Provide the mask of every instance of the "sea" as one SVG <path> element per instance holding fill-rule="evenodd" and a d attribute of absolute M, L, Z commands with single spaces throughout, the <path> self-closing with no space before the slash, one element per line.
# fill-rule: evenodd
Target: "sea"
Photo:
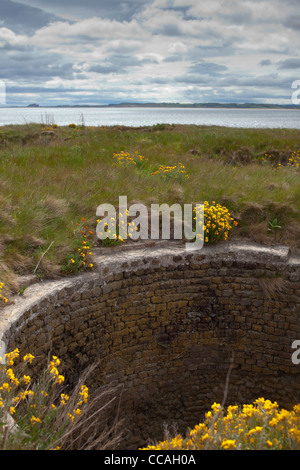
<path fill-rule="evenodd" d="M 56 124 L 60 126 L 65 126 L 71 124 L 90 126 L 116 126 L 116 125 L 133 127 L 150 126 L 161 124 L 181 124 L 231 127 L 240 128 L 279 128 L 300 129 L 300 109 L 230 108 L 192 108 L 167 107 L 163 108 L 153 107 L 111 107 L 106 107 L 40 107 L 10 108 L 6 107 L 0 108 L 0 126 L 21 124 L 40 123 L 47 125 Z"/>

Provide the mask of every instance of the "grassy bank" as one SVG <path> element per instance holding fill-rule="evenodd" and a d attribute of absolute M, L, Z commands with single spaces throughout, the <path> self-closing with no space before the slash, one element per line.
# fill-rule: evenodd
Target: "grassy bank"
<path fill-rule="evenodd" d="M 82 218 L 93 231 L 96 225 L 96 207 L 105 202 L 118 206 L 119 195 L 126 195 L 129 202 L 140 201 L 149 206 L 153 203 L 197 203 L 214 201 L 225 206 L 239 223 L 229 236 L 233 239 L 244 238 L 261 243 L 289 245 L 295 251 L 300 250 L 300 174 L 298 150 L 300 146 L 300 131 L 282 129 L 239 129 L 218 127 L 161 125 L 146 128 L 102 127 L 97 128 L 72 126 L 61 127 L 31 124 L 20 126 L 8 126 L 0 128 L 0 278 L 9 293 L 18 290 L 16 276 L 34 273 L 41 278 L 51 278 L 62 275 L 61 269 L 66 256 L 71 255 L 79 224 Z M 121 164 L 117 157 L 126 154 L 132 157 L 143 156 L 137 163 Z M 160 166 L 177 167 L 163 178 L 159 172 Z M 185 173 L 177 173 L 179 168 L 184 168 Z"/>

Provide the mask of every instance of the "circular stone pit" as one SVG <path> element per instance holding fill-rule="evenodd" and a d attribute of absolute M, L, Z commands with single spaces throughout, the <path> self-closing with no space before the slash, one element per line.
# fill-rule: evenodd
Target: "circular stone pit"
<path fill-rule="evenodd" d="M 46 366 L 49 355 L 57 355 L 62 361 L 66 378 L 72 385 L 89 364 L 101 359 L 89 386 L 93 393 L 105 386 L 115 386 L 120 400 L 120 418 L 124 419 L 124 437 L 120 448 L 135 449 L 146 444 L 149 439 L 155 440 L 162 439 L 165 424 L 183 434 L 188 426 L 195 426 L 214 402 L 223 402 L 226 377 L 233 359 L 226 404 L 246 403 L 263 396 L 287 408 L 300 401 L 300 366 L 292 363 L 292 342 L 300 338 L 300 259 L 291 255 L 289 248 L 227 242 L 214 247 L 206 247 L 198 251 L 189 251 L 175 243 L 131 250 L 95 250 L 95 271 L 53 281 L 36 283 L 26 289 L 23 296 L 18 296 L 13 304 L 0 310 L 0 324 L 1 354 L 18 347 L 22 354 L 29 352 L 38 358 L 37 372 Z"/>

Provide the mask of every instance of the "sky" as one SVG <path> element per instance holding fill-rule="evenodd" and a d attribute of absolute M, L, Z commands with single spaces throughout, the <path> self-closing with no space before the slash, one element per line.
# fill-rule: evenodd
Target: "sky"
<path fill-rule="evenodd" d="M 115 0 L 46 0 L 0 0 L 0 51 L 1 56 L 0 79 L 6 90 L 6 106 L 37 104 L 41 106 L 72 105 L 102 105 L 128 102 L 209 103 L 250 103 L 291 104 L 293 82 L 300 79 L 300 0 L 129 0 L 122 2 Z"/>

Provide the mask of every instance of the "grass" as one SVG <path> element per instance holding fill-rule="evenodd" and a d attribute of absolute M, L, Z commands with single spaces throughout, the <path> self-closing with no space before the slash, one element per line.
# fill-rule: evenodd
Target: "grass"
<path fill-rule="evenodd" d="M 120 419 L 108 426 L 108 418 L 113 412 L 110 408 L 116 405 L 116 390 L 107 388 L 91 398 L 86 382 L 90 380 L 93 372 L 97 364 L 93 364 L 82 373 L 77 383 L 71 391 L 69 386 L 64 384 L 65 378 L 61 373 L 63 365 L 58 357 L 54 356 L 49 361 L 46 368 L 41 370 L 38 378 L 32 376 L 31 362 L 38 362 L 38 358 L 28 353 L 20 359 L 19 348 L 5 354 L 0 365 L 0 450 L 102 450 L 111 448 L 119 443 L 121 438 Z"/>
<path fill-rule="evenodd" d="M 118 206 L 119 195 L 126 195 L 128 201 L 141 201 L 148 206 L 152 203 L 198 203 L 209 201 L 225 206 L 239 223 L 230 234 L 230 239 L 244 239 L 267 244 L 286 244 L 295 252 L 300 252 L 300 199 L 299 168 L 288 164 L 292 155 L 300 149 L 300 134 L 299 130 L 275 129 L 238 129 L 208 126 L 188 126 L 162 125 L 142 128 L 110 127 L 91 128 L 74 126 L 58 127 L 31 124 L 22 126 L 5 126 L 0 129 L 0 286 L 2 306 L 10 294 L 23 293 L 26 287 L 18 285 L 18 277 L 33 273 L 40 278 L 49 279 L 74 273 L 86 262 L 86 266 L 92 265 L 92 259 L 85 258 L 93 248 L 93 237 L 84 238 L 96 227 L 96 207 L 105 202 Z M 253 444 L 261 446 L 261 432 L 264 432 L 264 443 L 269 448 L 276 444 L 286 446 L 279 437 L 269 433 L 274 429 L 270 424 L 255 423 L 257 435 L 250 435 L 243 441 L 246 447 Z M 46 433 L 41 445 L 48 447 L 58 440 L 55 432 L 60 432 L 62 423 L 67 415 L 63 414 L 54 419 L 53 433 Z M 197 446 L 204 436 L 197 431 L 195 442 L 189 443 L 180 436 L 161 445 L 177 449 L 187 445 Z M 212 445 L 236 447 L 237 439 L 234 434 L 221 434 L 222 428 Z M 143 164 L 117 164 L 114 155 L 143 155 Z M 172 167 L 185 170 L 188 177 L 172 177 Z M 27 442 L 28 448 L 36 447 L 38 440 L 36 434 L 30 432 L 31 437 Z M 41 423 L 26 422 L 26 432 L 37 429 Z M 7 444 L 5 428 L 0 435 L 2 445 Z M 300 438 L 291 427 L 287 438 Z M 89 242 L 89 251 L 84 251 L 84 240 Z M 168 177 L 163 177 L 163 168 L 168 168 Z M 24 447 L 23 437 L 18 436 L 18 442 Z M 75 434 L 81 436 L 82 428 L 78 427 Z M 218 423 L 223 427 L 224 419 Z M 195 431 L 189 437 L 194 439 Z M 89 411 L 84 418 L 89 419 Z M 104 445 L 108 444 L 104 435 Z M 15 447 L 15 442 L 8 445 Z"/>
<path fill-rule="evenodd" d="M 299 168 L 286 166 L 292 154 L 300 149 L 300 134 L 298 130 L 279 129 L 239 129 L 210 126 L 191 126 L 163 125 L 143 128 L 109 127 L 60 127 L 30 124 L 22 126 L 5 126 L 0 129 L 0 279 L 11 292 L 18 292 L 17 276 L 33 273 L 38 263 L 38 268 L 35 273 L 42 278 L 52 278 L 64 275 L 62 267 L 67 257 L 71 258 L 79 223 L 83 216 L 93 231 L 96 225 L 96 207 L 105 202 L 118 206 L 119 195 L 126 195 L 128 201 L 140 201 L 149 206 L 153 203 L 199 203 L 213 200 L 227 207 L 240 224 L 232 233 L 231 238 L 244 238 L 267 244 L 286 244 L 296 251 L 300 249 L 300 199 Z M 145 159 L 143 165 L 117 165 L 113 155 L 123 153 L 142 155 Z M 157 172 L 162 166 L 179 168 L 179 164 L 183 165 L 189 178 L 162 178 Z M 268 230 L 276 218 L 278 228 Z M 265 154 L 272 155 L 266 159 Z"/>

